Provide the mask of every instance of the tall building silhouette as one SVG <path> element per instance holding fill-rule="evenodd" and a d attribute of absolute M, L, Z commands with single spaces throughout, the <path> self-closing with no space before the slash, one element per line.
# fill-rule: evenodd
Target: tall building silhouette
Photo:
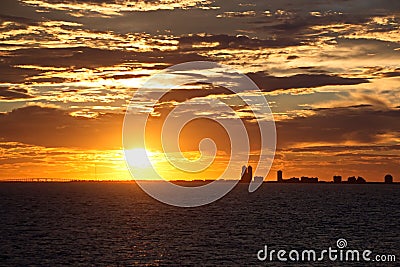
<path fill-rule="evenodd" d="M 277 173 L 277 182 L 283 182 L 283 174 L 282 170 L 278 170 Z"/>
<path fill-rule="evenodd" d="M 243 166 L 242 169 L 242 173 L 241 177 L 240 182 L 245 183 L 250 183 L 252 180 L 253 176 L 252 172 L 252 168 L 251 166 L 245 167 L 247 166 Z"/>
<path fill-rule="evenodd" d="M 245 174 L 247 172 L 247 168 L 244 164 L 242 167 L 241 178 L 242 180 L 242 178 Z"/>
<path fill-rule="evenodd" d="M 249 165 L 247 169 L 249 182 L 251 182 L 253 178 L 252 168 L 253 167 Z"/>

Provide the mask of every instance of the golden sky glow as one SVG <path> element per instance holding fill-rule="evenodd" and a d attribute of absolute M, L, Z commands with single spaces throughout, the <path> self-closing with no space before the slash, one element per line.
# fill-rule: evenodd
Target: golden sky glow
<path fill-rule="evenodd" d="M 276 156 L 268 179 L 274 179 L 276 169 L 283 169 L 285 176 L 318 176 L 323 180 L 331 180 L 333 175 L 360 175 L 371 181 L 381 181 L 386 173 L 391 173 L 399 182 L 400 172 L 400 127 L 398 123 L 400 116 L 400 5 L 395 1 L 368 1 L 354 0 L 336 4 L 330 2 L 305 0 L 295 6 L 292 1 L 254 1 L 244 4 L 236 1 L 190 0 L 128 1 L 8 0 L 3 2 L 0 17 L 1 44 L 0 49 L 0 179 L 19 177 L 57 177 L 87 179 L 131 179 L 123 157 L 121 134 L 124 113 L 130 100 L 136 91 L 150 76 L 171 65 L 196 60 L 213 61 L 228 65 L 249 76 L 260 88 L 270 104 L 276 122 L 278 142 Z M 257 135 L 248 109 L 237 102 L 235 96 L 223 89 L 203 84 L 193 84 L 167 94 L 153 111 L 149 122 L 150 142 L 146 148 L 158 170 L 170 179 L 212 179 L 219 176 L 226 166 L 229 155 L 229 141 L 222 129 L 201 120 L 194 122 L 183 130 L 179 142 L 184 156 L 191 160 L 199 158 L 199 142 L 206 137 L 214 139 L 217 146 L 216 158 L 205 172 L 189 174 L 175 170 L 163 155 L 159 137 L 163 119 L 175 107 L 187 102 L 186 112 L 206 114 L 212 100 L 219 99 L 231 104 L 240 116 L 244 117 L 251 137 Z M 144 148 L 137 147 L 130 150 L 136 160 L 132 164 L 146 172 L 148 162 L 142 161 Z M 251 145 L 250 162 L 256 162 L 260 147 L 256 140 Z M 136 108 L 138 112 L 148 109 L 145 98 Z M 211 114 L 216 118 L 228 118 L 229 114 Z M 251 97 L 255 93 L 247 90 L 244 95 Z"/>

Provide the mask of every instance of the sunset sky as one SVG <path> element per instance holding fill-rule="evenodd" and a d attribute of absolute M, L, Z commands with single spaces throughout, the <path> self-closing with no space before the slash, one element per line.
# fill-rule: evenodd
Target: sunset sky
<path fill-rule="evenodd" d="M 123 158 L 122 145 L 122 125 L 127 105 L 137 89 L 153 74 L 175 64 L 191 61 L 212 61 L 227 65 L 249 76 L 262 90 L 271 107 L 277 128 L 277 150 L 268 180 L 275 179 L 277 169 L 283 169 L 285 177 L 308 175 L 331 181 L 333 175 L 362 176 L 369 181 L 382 181 L 385 174 L 392 173 L 396 182 L 400 179 L 400 1 L 382 0 L 319 1 L 315 0 L 282 1 L 192 0 L 107 1 L 97 0 L 4 0 L 1 7 L 0 74 L 0 179 L 24 177 L 57 177 L 91 179 L 131 179 Z M 187 100 L 198 105 L 207 105 L 211 99 L 220 98 L 230 101 L 234 96 L 222 88 L 196 84 L 185 90 L 172 91 L 161 100 L 153 120 L 156 124 L 172 108 Z M 188 158 L 197 156 L 198 141 L 207 136 L 220 138 L 220 149 L 217 154 L 221 168 L 225 159 L 224 132 L 217 127 L 204 127 L 201 122 L 191 130 L 187 129 L 187 138 L 181 145 Z M 251 156 L 257 157 L 257 148 L 252 146 Z"/>

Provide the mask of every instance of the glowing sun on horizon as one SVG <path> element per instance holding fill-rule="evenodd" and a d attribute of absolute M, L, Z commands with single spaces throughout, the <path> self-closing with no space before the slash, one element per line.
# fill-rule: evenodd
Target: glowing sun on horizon
<path fill-rule="evenodd" d="M 131 167 L 143 169 L 148 168 L 152 165 L 151 160 L 152 153 L 149 151 L 143 148 L 133 148 L 135 149 L 130 149 L 125 151 L 128 162 Z"/>

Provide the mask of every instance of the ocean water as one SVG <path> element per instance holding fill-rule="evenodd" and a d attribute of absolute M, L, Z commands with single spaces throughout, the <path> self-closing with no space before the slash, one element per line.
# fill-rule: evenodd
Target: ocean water
<path fill-rule="evenodd" d="M 348 249 L 369 250 L 376 254 L 395 254 L 397 262 L 380 264 L 384 266 L 400 266 L 400 186 L 377 184 L 353 185 L 318 184 L 265 184 L 254 193 L 247 193 L 247 185 L 241 185 L 217 202 L 197 208 L 177 208 L 160 203 L 145 194 L 133 183 L 0 183 L 0 266 L 209 266 L 306 266 L 344 266 L 343 262 L 319 262 L 284 263 L 277 261 L 261 261 L 257 259 L 257 252 L 267 246 L 272 249 L 300 250 L 307 249 L 321 250 L 336 246 L 336 241 L 340 238 L 346 239 Z M 353 263 L 354 266 L 377 266 L 378 263 L 363 263 Z"/>

